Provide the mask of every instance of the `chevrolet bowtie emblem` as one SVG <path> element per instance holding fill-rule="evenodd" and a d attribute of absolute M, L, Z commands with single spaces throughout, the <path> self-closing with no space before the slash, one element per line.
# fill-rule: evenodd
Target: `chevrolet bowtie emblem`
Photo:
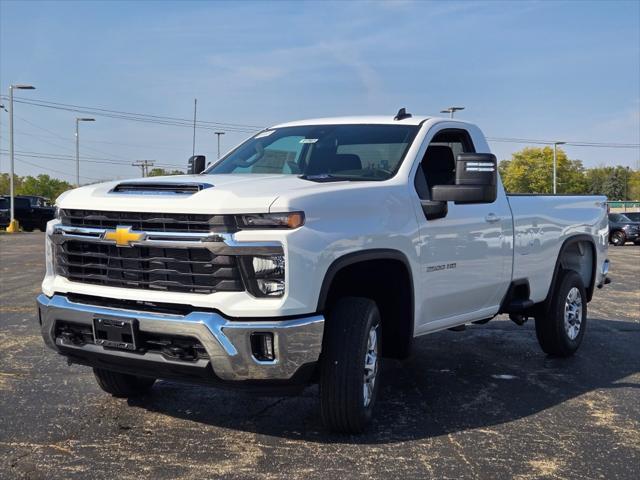
<path fill-rule="evenodd" d="M 119 226 L 113 231 L 106 231 L 103 236 L 103 240 L 110 240 L 115 241 L 116 245 L 121 247 L 130 246 L 132 242 L 138 241 L 142 240 L 145 236 L 145 234 L 141 232 L 139 233 L 130 231 L 132 227 L 128 226 Z"/>

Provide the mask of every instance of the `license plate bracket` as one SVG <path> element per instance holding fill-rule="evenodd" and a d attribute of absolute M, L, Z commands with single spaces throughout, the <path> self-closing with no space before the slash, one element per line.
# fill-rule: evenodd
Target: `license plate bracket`
<path fill-rule="evenodd" d="M 137 345 L 138 323 L 137 319 L 95 317 L 93 320 L 93 329 L 94 341 L 96 345 L 101 345 L 106 348 L 134 351 L 137 349 Z"/>

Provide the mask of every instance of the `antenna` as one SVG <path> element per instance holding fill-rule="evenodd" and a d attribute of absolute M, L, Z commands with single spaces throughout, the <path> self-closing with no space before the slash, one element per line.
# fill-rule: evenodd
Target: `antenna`
<path fill-rule="evenodd" d="M 404 108 L 400 108 L 398 112 L 394 118 L 394 120 L 398 121 L 401 120 L 412 117 L 412 114 L 406 112 L 406 108 L 402 107 Z"/>

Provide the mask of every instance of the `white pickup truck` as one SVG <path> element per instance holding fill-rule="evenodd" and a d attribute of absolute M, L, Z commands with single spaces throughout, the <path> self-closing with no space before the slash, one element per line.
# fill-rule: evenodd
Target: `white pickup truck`
<path fill-rule="evenodd" d="M 380 358 L 408 356 L 414 337 L 470 323 L 483 323 L 504 312 L 519 324 L 534 317 L 538 341 L 546 354 L 568 356 L 577 350 L 586 331 L 587 307 L 595 288 L 608 283 L 608 230 L 606 197 L 507 195 L 501 185 L 495 158 L 478 126 L 451 119 L 412 116 L 402 110 L 395 116 L 334 118 L 293 122 L 263 130 L 205 169 L 203 158 L 191 158 L 191 175 L 111 182 L 74 189 L 57 198 L 57 217 L 47 225 L 46 275 L 37 301 L 44 342 L 72 362 L 92 366 L 99 385 L 114 396 L 131 396 L 147 392 L 158 378 L 240 388 L 270 394 L 301 389 L 313 382 L 320 385 L 321 416 L 328 429 L 359 433 L 370 419 L 379 387 Z"/>

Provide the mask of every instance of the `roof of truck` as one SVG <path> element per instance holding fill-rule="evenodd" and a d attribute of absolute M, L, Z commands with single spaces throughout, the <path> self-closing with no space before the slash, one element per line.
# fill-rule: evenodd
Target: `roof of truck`
<path fill-rule="evenodd" d="M 326 125 L 349 124 L 373 124 L 420 125 L 423 121 L 435 118 L 433 117 L 416 115 L 396 121 L 393 115 L 386 115 L 384 116 L 355 116 L 335 117 L 308 119 L 284 123 L 276 125 L 270 128 L 277 128 L 298 126 L 311 125 Z M 444 118 L 441 120 L 450 120 Z"/>

